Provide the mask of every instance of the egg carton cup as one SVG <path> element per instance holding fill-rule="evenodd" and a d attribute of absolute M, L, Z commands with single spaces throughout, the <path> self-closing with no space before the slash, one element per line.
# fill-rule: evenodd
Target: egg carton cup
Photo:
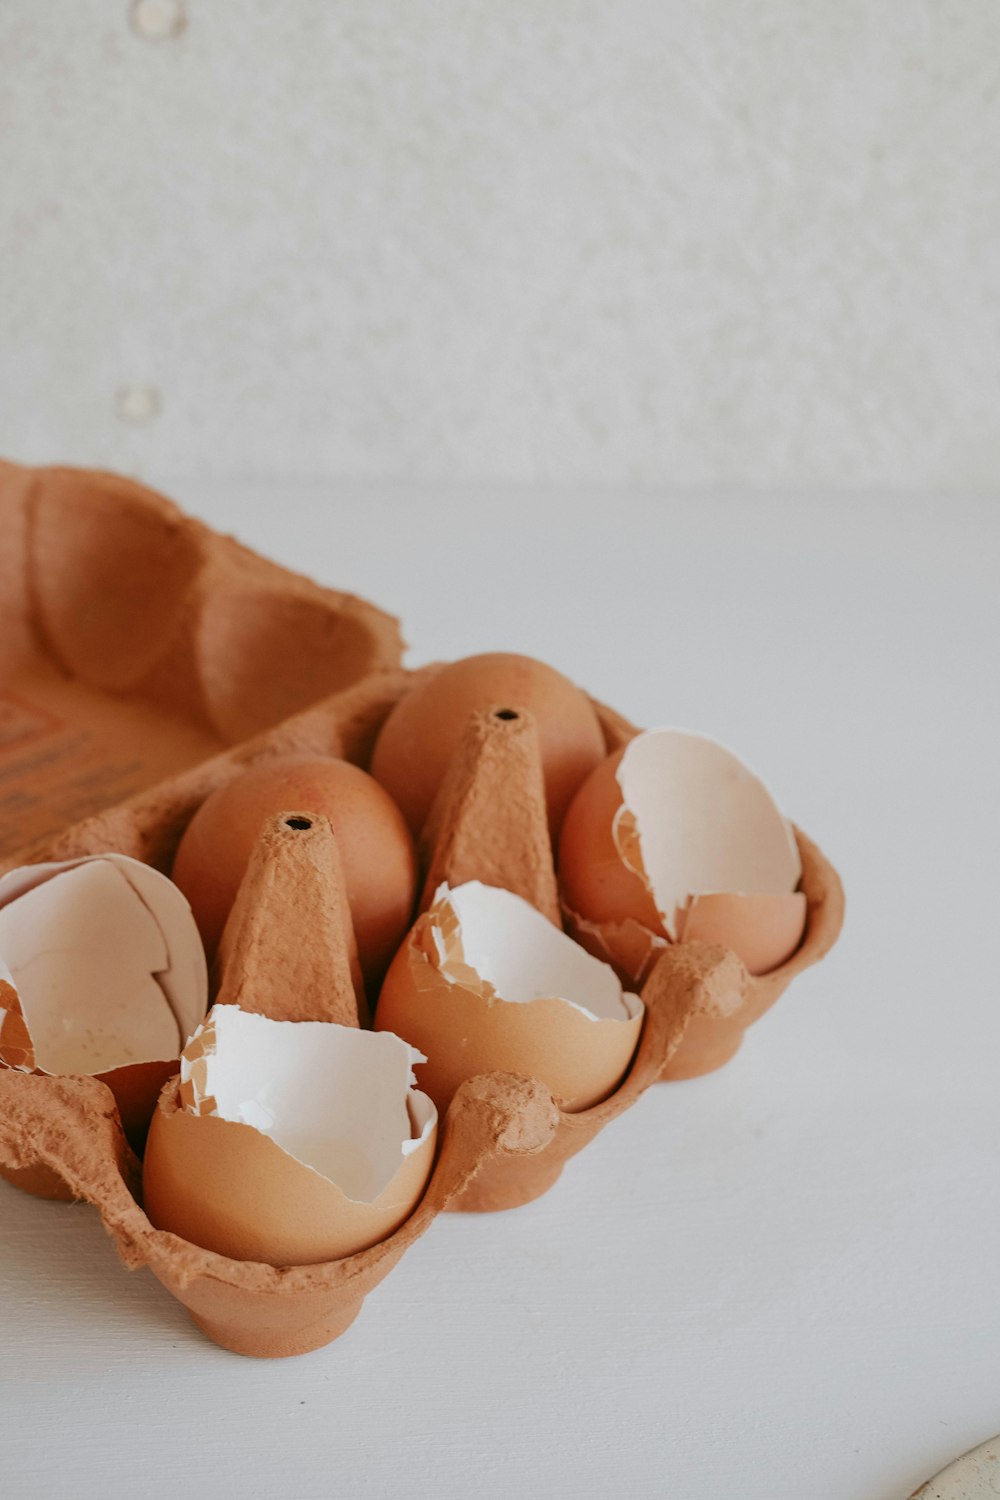
<path fill-rule="evenodd" d="M 326 1265 L 277 1268 L 216 1255 L 153 1226 L 141 1208 L 141 1173 L 108 1089 L 94 1078 L 54 1078 L 0 1069 L 0 1171 L 17 1185 L 42 1196 L 77 1199 L 95 1204 L 127 1267 L 147 1265 L 212 1340 L 239 1353 L 267 1356 L 298 1354 L 322 1346 L 350 1326 L 364 1298 L 442 1210 L 491 1211 L 529 1202 L 551 1187 L 567 1161 L 654 1082 L 709 1072 L 733 1055 L 747 1027 L 770 1007 L 797 973 L 819 960 L 835 941 L 843 918 L 843 894 L 836 873 L 815 846 L 796 829 L 808 910 L 805 932 L 796 954 L 772 973 L 751 978 L 736 955 L 724 948 L 689 943 L 665 948 L 641 987 L 647 1015 L 628 1073 L 606 1100 L 580 1112 L 566 1111 L 538 1079 L 491 1072 L 462 1084 L 442 1120 L 438 1159 L 422 1200 L 407 1222 L 380 1244 Z M 281 1020 L 332 1020 L 353 1025 L 367 1019 L 335 836 L 328 822 L 308 808 L 290 808 L 263 830 L 226 928 L 213 975 L 213 998 Z M 169 873 L 177 846 L 191 816 L 208 795 L 252 762 L 296 752 L 339 756 L 367 767 L 380 725 L 404 692 L 434 667 L 411 673 L 395 667 L 399 647 L 394 622 L 372 610 L 369 649 L 354 660 L 381 666 L 237 744 L 230 745 L 5 857 L 0 870 L 26 863 L 118 851 Z M 440 881 L 455 886 L 471 879 L 512 889 L 557 923 L 560 918 L 536 726 L 517 705 L 499 704 L 472 716 L 426 823 L 420 849 L 425 909 Z M 345 611 L 355 634 L 369 607 L 349 596 L 331 595 L 258 561 L 153 496 L 154 510 L 178 528 L 193 527 L 203 552 L 234 550 L 238 595 L 247 570 L 277 596 L 284 577 L 294 600 L 327 598 L 332 618 Z M 77 504 L 115 510 L 122 482 L 73 474 Z M 55 473 L 0 472 L 0 504 L 9 503 L 12 482 L 25 512 Z M 191 663 L 202 634 L 185 623 L 181 610 L 166 655 Z M 610 753 L 638 732 L 623 717 L 595 703 Z M 241 667 L 253 695 L 283 655 L 260 661 L 253 653 Z M 147 503 L 148 493 L 126 485 L 124 505 L 130 516 Z M 176 1108 L 176 1078 L 166 1083 L 159 1108 Z M 156 699 L 156 670 L 140 680 Z M 191 607 L 197 610 L 202 592 L 192 584 Z M 127 684 L 115 690 L 130 700 L 136 688 Z M 293 628 L 286 649 L 299 649 Z"/>

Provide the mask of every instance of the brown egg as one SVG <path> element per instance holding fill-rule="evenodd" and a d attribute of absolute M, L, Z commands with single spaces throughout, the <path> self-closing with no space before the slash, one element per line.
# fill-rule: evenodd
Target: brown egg
<path fill-rule="evenodd" d="M 175 1069 L 183 1038 L 200 1023 L 207 1005 L 207 972 L 202 944 L 187 901 L 174 884 L 158 871 L 130 857 L 111 852 L 58 863 L 29 865 L 12 870 L 0 879 L 0 1064 L 22 1071 L 56 1075 L 90 1075 L 107 1084 L 115 1095 L 124 1128 L 135 1146 L 140 1146 L 161 1086 Z"/>
<path fill-rule="evenodd" d="M 706 737 L 673 730 L 656 730 L 640 735 L 597 767 L 577 794 L 563 824 L 559 854 L 560 890 L 571 932 L 592 952 L 611 957 L 626 981 L 637 983 L 646 977 L 657 948 L 673 940 L 719 943 L 734 949 L 754 975 L 779 966 L 799 945 L 806 919 L 806 898 L 796 888 L 802 871 L 794 836 L 764 784 L 724 747 Z"/>
<path fill-rule="evenodd" d="M 524 900 L 504 890 L 470 882 L 451 890 L 442 885 L 430 910 L 417 923 L 386 976 L 376 1014 L 376 1028 L 403 1035 L 428 1055 L 420 1071 L 420 1083 L 443 1113 L 461 1082 L 477 1074 L 504 1071 L 540 1078 L 566 1110 L 582 1110 L 609 1096 L 625 1073 L 637 1044 L 644 1012 L 638 996 L 624 993 L 611 968 L 591 957 Z"/>
<path fill-rule="evenodd" d="M 260 830 L 267 819 L 283 812 L 311 812 L 327 816 L 333 825 L 341 858 L 361 964 L 367 984 L 377 984 L 410 923 L 416 891 L 416 862 L 411 838 L 403 816 L 386 791 L 367 773 L 346 761 L 299 754 L 258 762 L 209 796 L 192 818 L 178 848 L 173 869 L 173 879 L 188 898 L 209 954 L 214 953 Z"/>
<path fill-rule="evenodd" d="M 372 761 L 371 772 L 399 804 L 414 834 L 419 834 L 450 760 L 474 710 L 492 707 L 528 710 L 537 720 L 545 781 L 550 828 L 555 837 L 573 793 L 606 752 L 603 734 L 594 709 L 586 695 L 558 671 L 532 658 L 508 653 L 486 653 L 450 663 L 413 688 L 390 713 L 378 737 Z"/>
<path fill-rule="evenodd" d="M 180 1080 L 165 1088 L 151 1125 L 143 1169 L 144 1204 L 151 1223 L 218 1254 L 280 1266 L 317 1264 L 347 1256 L 387 1238 L 410 1215 L 421 1196 L 433 1165 L 437 1115 L 431 1100 L 413 1088 L 412 1065 L 422 1057 L 399 1038 L 323 1022 L 279 1022 L 229 1006 L 216 1006 L 183 1052 Z"/>

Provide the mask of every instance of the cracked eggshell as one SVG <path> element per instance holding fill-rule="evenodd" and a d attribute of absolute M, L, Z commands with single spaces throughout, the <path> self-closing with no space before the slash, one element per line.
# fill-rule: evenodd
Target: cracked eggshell
<path fill-rule="evenodd" d="M 537 723 L 550 831 L 555 836 L 574 792 L 605 754 L 605 742 L 597 714 L 587 695 L 554 668 L 529 657 L 508 653 L 486 653 L 450 663 L 416 684 L 389 714 L 376 741 L 371 768 L 374 776 L 396 801 L 415 835 L 420 834 L 437 791 L 474 712 L 493 708 L 527 709 Z"/>
<path fill-rule="evenodd" d="M 282 1022 L 219 1004 L 182 1052 L 180 1083 L 165 1088 L 151 1125 L 143 1173 L 145 1209 L 152 1224 L 229 1258 L 282 1266 L 317 1264 L 345 1257 L 385 1239 L 407 1219 L 422 1196 L 434 1159 L 437 1113 L 429 1098 L 414 1088 L 413 1066 L 422 1056 L 398 1037 L 325 1022 Z"/>
<path fill-rule="evenodd" d="M 268 820 L 288 811 L 328 816 L 337 839 L 362 969 L 369 986 L 380 981 L 411 920 L 416 894 L 416 856 L 404 817 L 387 792 L 367 773 L 346 760 L 296 753 L 260 761 L 214 791 L 196 811 L 181 840 L 174 863 L 173 878 L 189 900 L 208 952 L 214 954 L 260 831 Z"/>
<path fill-rule="evenodd" d="M 578 793 L 563 825 L 559 856 L 560 891 L 572 928 L 587 946 L 614 956 L 618 969 L 636 982 L 644 976 L 661 947 L 676 940 L 720 943 L 738 953 L 752 974 L 766 973 L 782 964 L 798 947 L 806 920 L 806 898 L 797 888 L 802 868 L 794 835 L 765 785 L 729 750 L 706 736 L 662 728 L 640 734 L 595 770 Z"/>
<path fill-rule="evenodd" d="M 133 1140 L 141 1139 L 161 1085 L 175 1068 L 183 1037 L 198 1025 L 208 1005 L 205 955 L 190 909 L 181 892 L 161 873 L 125 855 L 109 853 L 64 862 L 23 866 L 0 878 L 0 1063 L 8 1067 L 52 1075 L 93 1075 L 113 1089 L 125 1129 Z"/>
<path fill-rule="evenodd" d="M 709 894 L 693 897 L 688 907 L 679 914 L 678 941 L 721 945 L 733 949 L 743 961 L 751 975 L 763 975 L 778 967 L 796 951 L 802 937 L 807 913 L 806 897 L 801 891 L 783 894 L 750 893 L 734 894 Z"/>
<path fill-rule="evenodd" d="M 388 973 L 376 1013 L 376 1026 L 406 1037 L 428 1055 L 419 1080 L 443 1112 L 463 1080 L 486 1072 L 507 1071 L 541 1079 L 566 1110 L 583 1110 L 610 1095 L 626 1072 L 638 1042 L 645 1009 L 636 995 L 625 992 L 611 968 L 588 954 L 523 899 L 504 890 L 471 881 L 452 890 L 442 885 L 429 911 L 419 919 Z"/>

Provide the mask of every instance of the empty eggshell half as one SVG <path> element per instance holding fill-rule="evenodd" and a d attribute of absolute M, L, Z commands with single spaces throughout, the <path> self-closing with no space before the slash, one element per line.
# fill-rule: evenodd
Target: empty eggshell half
<path fill-rule="evenodd" d="M 640 734 L 596 770 L 579 792 L 566 818 L 560 848 L 560 886 L 572 928 L 587 946 L 614 955 L 617 968 L 636 981 L 645 975 L 653 951 L 677 940 L 721 943 L 735 950 L 753 974 L 765 973 L 781 964 L 798 946 L 806 920 L 806 899 L 800 891 L 801 865 L 794 834 L 764 783 L 729 750 L 707 736 L 661 728 Z"/>
<path fill-rule="evenodd" d="M 376 1025 L 408 1037 L 428 1055 L 419 1080 L 442 1111 L 465 1078 L 497 1070 L 540 1078 L 567 1110 L 582 1110 L 610 1095 L 631 1063 L 645 1011 L 638 996 L 625 992 L 612 969 L 577 945 L 525 900 L 507 891 L 473 881 L 454 889 L 442 884 L 429 911 L 419 919 L 388 973 L 377 1008 Z"/>
<path fill-rule="evenodd" d="M 23 1071 L 97 1076 L 114 1091 L 127 1132 L 141 1136 L 165 1078 L 174 1070 L 183 1039 L 198 1025 L 207 1008 L 207 976 L 204 952 L 188 903 L 173 883 L 157 871 L 127 856 L 109 853 L 58 863 L 29 865 L 11 871 L 0 879 L 0 1064 Z"/>
<path fill-rule="evenodd" d="M 314 1264 L 344 1257 L 386 1239 L 410 1214 L 422 1195 L 433 1163 L 437 1118 L 433 1102 L 414 1088 L 413 1067 L 423 1056 L 398 1037 L 330 1023 L 277 1021 L 227 1005 L 217 1005 L 183 1050 L 179 1084 L 166 1087 L 152 1121 L 144 1164 L 144 1206 L 152 1223 L 202 1247 L 233 1258 L 284 1266 Z"/>

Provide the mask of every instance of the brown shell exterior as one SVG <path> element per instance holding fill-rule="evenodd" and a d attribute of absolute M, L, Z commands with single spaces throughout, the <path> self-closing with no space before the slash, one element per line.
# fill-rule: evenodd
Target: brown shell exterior
<path fill-rule="evenodd" d="M 418 1085 L 444 1110 L 465 1078 L 493 1070 L 528 1074 L 542 1080 L 563 1108 L 573 1112 L 593 1106 L 613 1092 L 630 1064 L 642 1025 L 641 1013 L 632 1019 L 594 1019 L 557 997 L 512 1004 L 497 997 L 472 968 L 457 963 L 448 966 L 456 982 L 444 978 L 432 960 L 433 948 L 429 913 L 420 920 L 400 950 L 384 983 L 376 1016 L 376 1028 L 394 1032 L 421 1050 L 429 1060 L 417 1068 Z"/>

